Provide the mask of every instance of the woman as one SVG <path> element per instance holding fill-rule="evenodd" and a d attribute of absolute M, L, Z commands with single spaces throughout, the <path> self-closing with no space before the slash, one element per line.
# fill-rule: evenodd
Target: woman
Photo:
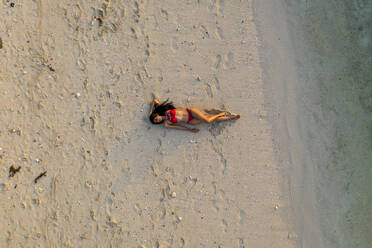
<path fill-rule="evenodd" d="M 176 109 L 172 103 L 167 100 L 161 103 L 156 99 L 154 99 L 151 105 L 149 118 L 152 124 L 159 124 L 164 123 L 164 126 L 168 128 L 172 128 L 194 132 L 199 132 L 199 129 L 195 128 L 191 128 L 177 124 L 180 123 L 186 123 L 192 125 L 197 125 L 203 123 L 210 123 L 216 121 L 222 121 L 238 119 L 240 118 L 240 115 L 229 113 L 228 111 L 214 110 L 206 111 L 210 114 L 208 116 L 196 108 Z"/>

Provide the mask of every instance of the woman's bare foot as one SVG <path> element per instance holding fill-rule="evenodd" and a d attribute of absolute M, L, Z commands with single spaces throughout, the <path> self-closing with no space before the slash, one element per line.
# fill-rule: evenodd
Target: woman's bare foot
<path fill-rule="evenodd" d="M 230 120 L 235 120 L 240 119 L 240 115 L 239 114 L 235 114 L 231 116 L 230 115 Z"/>

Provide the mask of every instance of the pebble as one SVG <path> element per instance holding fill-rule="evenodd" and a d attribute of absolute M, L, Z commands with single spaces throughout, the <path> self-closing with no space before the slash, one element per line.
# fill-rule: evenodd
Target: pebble
<path fill-rule="evenodd" d="M 92 187 L 92 183 L 88 181 L 85 182 L 85 187 L 89 189 L 93 188 Z"/>
<path fill-rule="evenodd" d="M 176 192 L 172 192 L 170 195 L 172 198 L 176 198 L 177 195 Z"/>
<path fill-rule="evenodd" d="M 32 203 L 36 206 L 40 205 L 40 201 L 41 203 L 40 198 L 33 198 L 32 201 Z"/>
<path fill-rule="evenodd" d="M 111 227 L 117 227 L 118 225 L 118 223 L 116 219 L 110 216 L 108 216 L 108 219 L 106 223 Z"/>
<path fill-rule="evenodd" d="M 20 136 L 22 132 L 21 129 L 12 129 L 11 128 L 10 133 L 19 135 Z"/>
<path fill-rule="evenodd" d="M 96 220 L 96 216 L 94 210 L 90 210 L 90 215 L 91 219 L 95 221 Z"/>
<path fill-rule="evenodd" d="M 88 238 L 88 234 L 86 233 L 82 233 L 84 234 L 81 234 L 80 238 L 83 239 L 87 239 Z"/>
<path fill-rule="evenodd" d="M 4 183 L 0 184 L 0 189 L 3 191 L 8 191 L 10 189 L 10 185 L 7 183 Z"/>

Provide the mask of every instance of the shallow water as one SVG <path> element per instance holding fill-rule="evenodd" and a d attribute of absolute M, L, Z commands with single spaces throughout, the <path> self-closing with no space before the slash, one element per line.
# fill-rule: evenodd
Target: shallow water
<path fill-rule="evenodd" d="M 372 247 L 372 0 L 304 0 L 300 1 L 288 0 L 284 4 L 287 9 L 291 36 L 296 52 L 296 64 L 299 74 L 299 79 L 296 86 L 297 106 L 300 137 L 309 153 L 310 159 L 309 165 L 314 173 L 315 198 L 322 238 L 322 247 L 362 247 L 368 248 Z"/>

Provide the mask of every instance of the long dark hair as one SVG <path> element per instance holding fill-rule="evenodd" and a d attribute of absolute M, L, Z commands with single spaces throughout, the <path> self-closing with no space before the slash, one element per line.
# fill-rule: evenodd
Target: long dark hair
<path fill-rule="evenodd" d="M 154 109 L 151 114 L 149 118 L 151 123 L 154 124 L 160 124 L 164 122 L 164 120 L 158 123 L 154 122 L 154 118 L 159 115 L 160 116 L 165 116 L 166 111 L 176 109 L 172 102 L 167 101 L 170 99 L 167 99 L 167 100 L 160 104 L 155 106 Z"/>

